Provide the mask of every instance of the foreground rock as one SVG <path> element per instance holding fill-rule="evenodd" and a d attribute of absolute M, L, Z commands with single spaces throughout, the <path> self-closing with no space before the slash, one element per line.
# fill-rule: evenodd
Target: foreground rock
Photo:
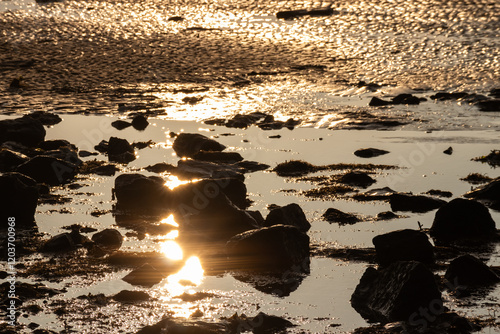
<path fill-rule="evenodd" d="M 164 212 L 170 207 L 171 197 L 167 187 L 164 186 L 165 182 L 162 178 L 154 176 L 149 177 L 139 174 L 123 174 L 116 177 L 113 192 L 117 200 L 116 209 L 120 211 L 133 212 L 141 212 L 153 214 Z"/>
<path fill-rule="evenodd" d="M 414 261 L 403 261 L 394 263 L 385 269 L 377 269 L 370 267 L 365 271 L 351 298 L 351 303 L 354 309 L 367 320 L 385 323 L 396 321 L 413 321 L 421 317 L 422 310 L 436 316 L 444 311 L 441 295 L 432 273 L 421 263 Z"/>
<path fill-rule="evenodd" d="M 180 133 L 175 139 L 173 144 L 173 148 L 176 153 L 179 157 L 192 157 L 196 154 L 201 151 L 213 151 L 218 152 L 223 151 L 226 147 L 214 140 L 200 134 L 186 133 Z"/>
<path fill-rule="evenodd" d="M 8 229 L 9 225 L 9 216 L 14 218 L 15 229 L 30 229 L 36 226 L 35 217 L 34 218 L 39 196 L 38 189 L 36 185 L 36 181 L 24 175 L 17 173 L 5 173 L 0 176 L 0 189 L 2 190 L 0 194 L 0 219 L 2 219 L 0 226 L 0 230 Z"/>
<path fill-rule="evenodd" d="M 231 238 L 226 245 L 226 251 L 231 260 L 239 269 L 254 270 L 273 270 L 287 269 L 293 266 L 302 266 L 305 262 L 309 263 L 309 237 L 297 228 L 292 226 L 278 225 L 252 230 L 242 233 Z"/>
<path fill-rule="evenodd" d="M 496 178 L 490 182 L 471 191 L 463 195 L 465 196 L 463 197 L 475 199 L 488 202 L 491 204 L 498 204 L 500 201 L 500 178 Z"/>
<path fill-rule="evenodd" d="M 479 259 L 471 255 L 464 255 L 452 260 L 445 274 L 445 277 L 454 287 L 465 286 L 469 287 L 491 285 L 500 282 L 500 277 Z"/>
<path fill-rule="evenodd" d="M 46 132 L 41 122 L 29 116 L 23 116 L 22 118 L 3 120 L 0 121 L 0 144 L 9 141 L 17 142 L 30 147 L 35 146 L 44 140 Z"/>
<path fill-rule="evenodd" d="M 265 220 L 263 227 L 268 227 L 276 225 L 281 225 L 294 226 L 298 228 L 301 232 L 307 232 L 311 226 L 301 208 L 298 204 L 293 203 L 282 207 L 276 208 L 270 211 L 268 215 Z"/>
<path fill-rule="evenodd" d="M 60 185 L 73 179 L 77 170 L 77 166 L 64 160 L 48 156 L 37 156 L 20 165 L 16 169 L 17 172 L 24 174 L 32 178 L 39 183 L 45 183 L 52 186 Z"/>
<path fill-rule="evenodd" d="M 414 230 L 406 229 L 379 235 L 373 238 L 373 243 L 376 250 L 377 262 L 384 267 L 398 261 L 417 261 L 429 264 L 434 263 L 434 252 L 433 247 L 425 233 Z"/>
<path fill-rule="evenodd" d="M 436 213 L 430 232 L 432 237 L 441 241 L 451 241 L 460 239 L 479 238 L 490 238 L 496 234 L 496 225 L 491 216 L 487 208 L 481 203 L 471 200 L 457 198 L 442 206 Z"/>
<path fill-rule="evenodd" d="M 438 208 L 446 204 L 446 201 L 436 198 L 419 195 L 397 194 L 392 194 L 389 198 L 390 203 L 392 211 L 404 211 L 419 212 L 421 213 L 430 211 Z"/>

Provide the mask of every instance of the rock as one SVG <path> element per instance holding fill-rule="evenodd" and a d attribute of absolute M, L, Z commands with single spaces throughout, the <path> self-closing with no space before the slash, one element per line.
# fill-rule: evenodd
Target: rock
<path fill-rule="evenodd" d="M 234 163 L 239 162 L 243 160 L 243 158 L 239 153 L 235 152 L 216 152 L 198 151 L 192 158 L 196 160 L 225 163 Z"/>
<path fill-rule="evenodd" d="M 382 187 L 384 188 L 380 188 L 372 189 L 363 193 L 359 193 L 353 196 L 354 199 L 361 201 L 383 200 L 387 200 L 389 199 L 391 195 L 396 194 L 397 192 L 388 187 Z"/>
<path fill-rule="evenodd" d="M 55 125 L 61 122 L 62 120 L 60 116 L 56 114 L 46 112 L 42 111 L 35 111 L 31 113 L 28 116 L 39 121 L 44 125 L 49 126 Z"/>
<path fill-rule="evenodd" d="M 90 241 L 88 238 L 82 235 L 76 230 L 69 233 L 63 233 L 55 236 L 45 242 L 41 249 L 42 252 L 54 252 L 58 253 L 67 252 L 75 250 L 78 246 L 86 244 Z"/>
<path fill-rule="evenodd" d="M 251 286 L 258 291 L 274 296 L 281 297 L 288 297 L 292 292 L 296 291 L 310 272 L 310 264 L 308 261 L 304 261 L 301 265 L 297 265 L 287 269 L 285 272 L 260 272 L 250 271 L 248 269 L 243 268 L 243 270 L 233 270 L 231 273 L 234 278 Z"/>
<path fill-rule="evenodd" d="M 309 237 L 297 228 L 292 226 L 277 225 L 273 226 L 252 230 L 236 235 L 229 240 L 226 245 L 226 250 L 228 255 L 236 266 L 250 271 L 287 269 L 295 265 L 300 267 L 305 263 L 309 263 Z"/>
<path fill-rule="evenodd" d="M 326 220 L 331 223 L 334 222 L 341 224 L 353 224 L 361 221 L 361 219 L 356 216 L 356 215 L 348 213 L 346 213 L 334 208 L 328 208 L 324 214 L 323 213 L 323 218 Z"/>
<path fill-rule="evenodd" d="M 444 241 L 451 241 L 459 239 L 478 238 L 487 238 L 496 234 L 496 225 L 491 216 L 487 208 L 482 204 L 472 200 L 457 198 L 442 206 L 436 213 L 430 232 L 432 237 Z"/>
<path fill-rule="evenodd" d="M 12 171 L 19 165 L 29 160 L 29 158 L 25 155 L 21 153 L 17 152 L 4 148 L 0 148 L 0 172 L 8 172 Z"/>
<path fill-rule="evenodd" d="M 298 204 L 293 203 L 282 207 L 276 208 L 270 211 L 268 215 L 265 220 L 263 227 L 268 227 L 276 225 L 284 225 L 297 227 L 301 232 L 307 232 L 311 226 L 306 217 L 302 209 Z"/>
<path fill-rule="evenodd" d="M 76 148 L 74 148 L 70 146 L 66 146 L 53 150 L 49 150 L 45 151 L 42 155 L 59 159 L 75 165 L 78 166 L 83 162 L 79 157 Z"/>
<path fill-rule="evenodd" d="M 249 326 L 244 329 L 251 329 L 254 334 L 262 334 L 281 333 L 286 332 L 287 327 L 288 328 L 296 326 L 289 321 L 280 317 L 266 314 L 261 312 L 251 319 L 248 319 L 245 323 Z"/>
<path fill-rule="evenodd" d="M 141 291 L 137 291 L 123 290 L 116 294 L 112 297 L 113 299 L 122 303 L 134 303 L 147 301 L 151 299 L 151 298 L 147 292 Z"/>
<path fill-rule="evenodd" d="M 341 176 L 340 181 L 342 183 L 355 186 L 359 186 L 364 188 L 376 182 L 373 178 L 370 177 L 367 173 L 356 171 L 351 171 Z"/>
<path fill-rule="evenodd" d="M 366 158 L 378 157 L 376 156 L 384 155 L 389 153 L 389 151 L 382 150 L 374 148 L 367 148 L 363 149 L 360 149 L 354 152 L 354 156 L 355 155 L 359 157 Z"/>
<path fill-rule="evenodd" d="M 375 247 L 378 263 L 383 266 L 387 266 L 398 261 L 417 261 L 428 264 L 433 264 L 435 261 L 433 247 L 425 233 L 418 231 L 409 229 L 406 229 L 379 235 L 373 238 L 373 243 Z"/>
<path fill-rule="evenodd" d="M 392 211 L 400 211 L 423 212 L 427 212 L 443 206 L 447 202 L 443 200 L 425 196 L 418 195 L 398 194 L 400 193 L 390 195 L 389 199 Z"/>
<path fill-rule="evenodd" d="M 464 194 L 464 197 L 493 202 L 500 202 L 500 178 L 497 178 L 482 186 L 480 186 L 471 191 Z"/>
<path fill-rule="evenodd" d="M 492 150 L 488 155 L 479 157 L 472 159 L 472 160 L 476 161 L 485 162 L 494 167 L 500 166 L 500 150 Z"/>
<path fill-rule="evenodd" d="M 116 120 L 117 121 L 113 121 L 111 124 L 113 127 L 119 130 L 122 130 L 128 127 L 132 126 L 132 124 L 126 121 L 122 120 Z"/>
<path fill-rule="evenodd" d="M 45 183 L 52 186 L 60 185 L 73 179 L 76 173 L 77 166 L 66 161 L 52 157 L 46 156 L 37 156 L 20 165 L 16 169 L 16 171 L 29 176 L 39 183 Z"/>
<path fill-rule="evenodd" d="M 239 114 L 234 116 L 232 119 L 230 119 L 225 123 L 226 127 L 233 128 L 246 128 L 254 124 L 262 118 L 265 117 L 265 114 L 257 113 L 250 113 L 252 114 L 243 115 Z"/>
<path fill-rule="evenodd" d="M 434 317 L 444 311 L 440 292 L 431 271 L 425 267 L 422 263 L 414 261 L 400 261 L 392 264 L 387 268 L 377 270 L 373 267 L 367 268 L 351 297 L 351 303 L 354 309 L 367 320 L 385 323 L 402 320 L 406 321 L 416 319 L 422 311 L 431 312 Z"/>
<path fill-rule="evenodd" d="M 450 264 L 445 274 L 445 277 L 455 288 L 459 286 L 467 286 L 467 287 L 491 285 L 500 282 L 500 277 L 479 259 L 471 255 L 467 254 L 459 257 L 450 262 Z"/>
<path fill-rule="evenodd" d="M 36 211 L 39 195 L 35 180 L 18 173 L 5 173 L 0 176 L 0 204 L 0 230 L 8 230 L 9 217 L 15 218 L 15 229 L 30 229 L 36 227 L 34 215 Z"/>
<path fill-rule="evenodd" d="M 148 287 L 150 287 L 160 282 L 165 276 L 159 271 L 148 263 L 146 263 L 141 266 L 128 274 L 124 277 L 122 279 L 128 283 L 134 285 L 138 285 Z"/>
<path fill-rule="evenodd" d="M 179 157 L 192 157 L 200 151 L 213 151 L 218 152 L 223 151 L 226 147 L 214 140 L 200 134 L 186 133 L 180 133 L 175 139 L 173 144 L 173 148 L 176 153 Z"/>
<path fill-rule="evenodd" d="M 148 166 L 144 168 L 148 171 L 156 173 L 161 173 L 173 171 L 177 168 L 176 167 L 170 164 L 164 163 L 156 163 L 158 164 Z"/>
<path fill-rule="evenodd" d="M 210 162 L 191 160 L 179 160 L 176 168 L 174 172 L 175 175 L 181 178 L 185 178 L 189 179 L 196 178 L 217 178 L 221 179 L 230 178 L 235 178 L 244 181 L 244 174 L 245 170 L 235 165 L 229 164 L 218 164 Z"/>
<path fill-rule="evenodd" d="M 22 118 L 2 120 L 0 122 L 0 144 L 9 141 L 20 143 L 26 146 L 33 147 L 35 146 L 44 140 L 46 132 L 41 122 L 28 116 L 23 116 Z"/>
<path fill-rule="evenodd" d="M 399 218 L 400 217 L 391 211 L 385 211 L 377 214 L 376 219 L 379 220 L 387 220 Z"/>
<path fill-rule="evenodd" d="M 280 176 L 301 176 L 317 170 L 317 167 L 307 162 L 299 160 L 292 160 L 288 161 L 278 164 L 273 170 Z"/>
<path fill-rule="evenodd" d="M 102 231 L 96 233 L 92 236 L 92 240 L 99 246 L 107 249 L 118 250 L 121 246 L 123 241 L 123 237 L 119 231 L 115 229 L 108 228 Z"/>
<path fill-rule="evenodd" d="M 177 22 L 181 22 L 185 20 L 184 17 L 178 16 L 171 16 L 173 17 L 169 17 L 168 20 L 169 21 Z"/>
<path fill-rule="evenodd" d="M 389 101 L 386 101 L 381 99 L 377 97 L 372 97 L 372 98 L 369 103 L 369 106 L 385 106 L 393 104 Z"/>
<path fill-rule="evenodd" d="M 226 241 L 234 235 L 256 228 L 258 226 L 255 220 L 249 214 L 235 206 L 215 183 L 211 186 L 207 186 L 199 187 L 186 185 L 186 187 L 180 186 L 174 190 L 175 205 L 172 208 L 182 231 L 192 239 L 197 237 L 203 240 L 214 241 Z"/>
<path fill-rule="evenodd" d="M 420 99 L 410 94 L 400 94 L 398 95 L 392 99 L 392 103 L 398 105 L 398 104 L 413 105 L 417 105 L 420 103 Z"/>
<path fill-rule="evenodd" d="M 165 186 L 165 182 L 162 178 L 154 176 L 147 177 L 140 174 L 123 174 L 116 177 L 113 192 L 117 200 L 116 209 L 120 211 L 151 213 L 155 214 L 165 212 L 169 209 L 171 200 L 171 191 Z"/>
<path fill-rule="evenodd" d="M 111 137 L 109 140 L 107 150 L 109 161 L 121 163 L 125 163 L 126 164 L 136 159 L 134 149 L 131 145 L 127 140 L 115 137 Z"/>
<path fill-rule="evenodd" d="M 266 170 L 271 167 L 268 165 L 253 161 L 243 161 L 236 163 L 233 165 L 244 169 L 244 173 L 249 173 L 259 171 Z"/>
<path fill-rule="evenodd" d="M 491 100 L 481 101 L 475 104 L 479 107 L 479 108 L 481 111 L 490 112 L 496 112 L 500 111 L 500 99 L 493 99 Z"/>
<path fill-rule="evenodd" d="M 149 123 L 144 115 L 140 114 L 134 117 L 132 121 L 132 125 L 134 128 L 135 129 L 140 131 L 145 130 Z"/>
<path fill-rule="evenodd" d="M 215 334 L 226 333 L 228 324 L 223 322 L 219 323 L 211 323 L 186 319 L 183 319 L 166 317 L 154 325 L 148 325 L 139 330 L 136 334 L 161 334 L 165 333 L 174 334 Z"/>
<path fill-rule="evenodd" d="M 73 151 L 77 151 L 77 147 L 69 142 L 69 141 L 61 139 L 57 139 L 59 140 L 46 140 L 38 144 L 38 148 L 42 149 L 46 151 L 57 150 L 61 148 L 67 147 L 72 149 Z"/>
<path fill-rule="evenodd" d="M 443 153 L 448 155 L 452 155 L 453 151 L 453 149 L 450 145 L 450 147 L 443 151 Z"/>
<path fill-rule="evenodd" d="M 452 93 L 440 92 L 436 94 L 429 97 L 431 98 L 431 99 L 443 101 L 448 100 L 455 100 L 462 99 L 468 96 L 469 94 L 465 92 L 456 92 Z"/>
<path fill-rule="evenodd" d="M 449 191 L 445 191 L 434 189 L 432 189 L 424 193 L 433 196 L 437 196 L 441 197 L 448 198 L 452 197 L 454 195 Z"/>
<path fill-rule="evenodd" d="M 276 17 L 279 19 L 289 20 L 304 16 L 308 15 L 308 11 L 306 10 L 290 10 L 286 11 L 281 11 L 276 13 Z"/>

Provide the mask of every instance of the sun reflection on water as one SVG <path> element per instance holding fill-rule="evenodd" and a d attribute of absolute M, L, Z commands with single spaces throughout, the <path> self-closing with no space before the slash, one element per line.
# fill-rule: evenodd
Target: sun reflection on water
<path fill-rule="evenodd" d="M 178 243 L 172 240 L 166 240 L 161 246 L 161 250 L 164 255 L 169 259 L 174 260 L 182 260 L 184 255 L 183 256 L 183 251 L 181 247 L 180 247 Z"/>
<path fill-rule="evenodd" d="M 194 286 L 198 286 L 202 283 L 204 276 L 204 271 L 201 264 L 199 258 L 195 256 L 190 256 L 192 257 L 188 258 L 181 270 L 175 274 L 168 276 L 167 280 L 167 284 L 165 287 L 171 296 L 177 296 L 190 289 Z"/>
<path fill-rule="evenodd" d="M 162 219 L 160 223 L 163 224 L 167 224 L 175 227 L 179 227 L 179 224 L 176 222 L 173 213 L 166 218 Z"/>

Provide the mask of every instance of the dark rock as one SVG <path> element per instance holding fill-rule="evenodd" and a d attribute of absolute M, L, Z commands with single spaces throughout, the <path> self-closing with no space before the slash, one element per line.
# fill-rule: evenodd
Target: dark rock
<path fill-rule="evenodd" d="M 450 147 L 443 151 L 443 153 L 448 155 L 452 155 L 453 151 L 453 149 L 450 145 Z"/>
<path fill-rule="evenodd" d="M 45 111 L 35 111 L 31 113 L 28 116 L 39 121 L 44 125 L 49 126 L 55 125 L 61 122 L 62 120 L 60 116 L 56 114 L 44 112 Z"/>
<path fill-rule="evenodd" d="M 265 221 L 265 220 L 260 211 L 252 211 L 248 210 L 246 211 L 256 222 L 258 227 L 264 227 Z"/>
<path fill-rule="evenodd" d="M 151 299 L 151 298 L 147 292 L 141 291 L 137 291 L 123 290 L 113 296 L 112 298 L 117 301 L 124 303 L 137 303 L 147 301 Z"/>
<path fill-rule="evenodd" d="M 470 173 L 467 177 L 463 178 L 460 179 L 460 180 L 468 182 L 472 184 L 476 184 L 487 183 L 493 180 L 493 179 L 485 175 L 484 175 L 477 173 Z M 465 197 L 469 197 L 466 193 Z M 500 192 L 499 190 L 499 194 L 500 196 Z M 498 195 L 497 198 L 499 198 Z"/>
<path fill-rule="evenodd" d="M 100 143 L 94 146 L 94 149 L 101 153 L 102 153 L 106 154 L 108 151 L 108 141 L 102 140 Z"/>
<path fill-rule="evenodd" d="M 420 103 L 420 99 L 410 94 L 400 94 L 398 95 L 392 99 L 392 103 L 395 104 L 415 105 L 421 104 Z"/>
<path fill-rule="evenodd" d="M 432 196 L 436 196 L 448 198 L 452 197 L 454 195 L 449 191 L 445 191 L 433 189 L 430 190 L 424 193 Z"/>
<path fill-rule="evenodd" d="M 74 230 L 69 233 L 63 233 L 55 236 L 50 239 L 44 243 L 41 249 L 42 252 L 54 252 L 58 253 L 67 252 L 74 250 L 79 246 L 86 244 L 90 241 L 88 238 L 80 234 L 79 230 Z"/>
<path fill-rule="evenodd" d="M 29 176 L 39 183 L 45 183 L 52 186 L 56 186 L 67 182 L 74 178 L 77 168 L 77 166 L 73 164 L 57 158 L 46 156 L 37 156 L 20 165 L 16 169 L 16 171 Z"/>
<path fill-rule="evenodd" d="M 384 234 L 374 237 L 373 241 L 376 251 L 378 263 L 383 266 L 387 266 L 398 261 L 417 261 L 429 264 L 434 264 L 434 252 L 433 247 L 425 233 L 418 231 L 409 229 L 405 229 Z"/>
<path fill-rule="evenodd" d="M 171 197 L 169 189 L 165 186 L 165 182 L 162 178 L 153 176 L 149 177 L 139 174 L 122 174 L 115 179 L 115 183 L 113 191 L 117 201 L 116 208 L 117 210 L 133 212 L 156 213 L 163 212 L 168 209 L 170 205 Z"/>
<path fill-rule="evenodd" d="M 0 217 L 1 221 L 0 228 L 2 230 L 8 229 L 9 216 L 15 218 L 15 228 L 20 230 L 23 229 L 30 229 L 36 227 L 35 218 L 34 218 L 39 196 L 38 189 L 34 180 L 24 175 L 17 173 L 5 173 L 0 176 L 0 189 L 2 189 L 0 196 Z"/>
<path fill-rule="evenodd" d="M 75 165 L 77 166 L 81 164 L 82 164 L 82 160 L 79 158 L 78 154 L 77 149 L 72 147 L 73 146 L 65 146 L 54 150 L 50 150 L 43 152 L 43 156 L 51 157 L 59 159 Z"/>
<path fill-rule="evenodd" d="M 225 124 L 227 127 L 232 128 L 246 128 L 254 124 L 266 115 L 258 113 L 250 113 L 252 114 L 243 115 L 239 114 L 234 116 L 233 118 L 228 120 Z"/>
<path fill-rule="evenodd" d="M 284 272 L 257 272 L 243 268 L 243 270 L 236 270 L 231 273 L 234 278 L 251 286 L 258 291 L 274 296 L 281 297 L 288 297 L 292 292 L 296 291 L 310 272 L 310 263 L 305 260 L 302 264 L 293 266 Z"/>
<path fill-rule="evenodd" d="M 77 151 L 77 150 L 76 146 L 70 143 L 69 141 L 60 139 L 58 140 L 48 140 L 41 142 L 38 146 L 38 148 L 45 150 L 45 151 L 58 150 L 65 147 L 71 148 L 73 151 Z"/>
<path fill-rule="evenodd" d="M 192 158 L 196 160 L 215 162 L 228 163 L 234 163 L 239 162 L 243 160 L 243 158 L 239 153 L 235 152 L 215 152 L 199 151 L 199 152 L 195 154 Z"/>
<path fill-rule="evenodd" d="M 385 211 L 377 214 L 376 218 L 378 219 L 376 220 L 386 220 L 395 219 L 399 217 L 399 216 L 391 211 Z"/>
<path fill-rule="evenodd" d="M 176 167 L 170 164 L 164 163 L 156 163 L 158 164 L 148 166 L 144 168 L 148 171 L 156 173 L 161 173 L 173 171 L 177 168 Z"/>
<path fill-rule="evenodd" d="M 2 120 L 0 122 L 0 144 L 9 141 L 20 143 L 26 146 L 33 147 L 37 145 L 45 139 L 46 132 L 41 122 L 28 116 L 23 116 L 22 118 Z"/>
<path fill-rule="evenodd" d="M 369 103 L 369 106 L 376 106 L 374 107 L 380 106 L 384 106 L 391 105 L 392 103 L 392 102 L 384 100 L 381 99 L 376 97 L 372 97 L 372 98 Z"/>
<path fill-rule="evenodd" d="M 281 11 L 276 14 L 276 17 L 279 19 L 289 20 L 304 16 L 308 15 L 308 10 L 289 10 L 287 11 Z"/>
<path fill-rule="evenodd" d="M 200 134 L 186 133 L 180 133 L 175 139 L 173 144 L 173 148 L 176 153 L 179 157 L 192 157 L 200 151 L 213 151 L 218 152 L 223 151 L 226 147 L 214 140 Z"/>
<path fill-rule="evenodd" d="M 78 169 L 78 173 L 83 174 L 92 174 L 94 173 L 100 175 L 113 176 L 120 169 L 116 165 L 107 163 L 103 161 L 93 160 L 89 161 L 85 161 L 80 165 Z"/>
<path fill-rule="evenodd" d="M 92 236 L 92 240 L 99 246 L 105 248 L 115 250 L 119 249 L 121 246 L 123 241 L 123 237 L 119 231 L 115 229 L 109 228 L 102 231 L 96 233 Z"/>
<path fill-rule="evenodd" d="M 224 164 L 220 163 L 218 164 L 210 162 L 191 160 L 179 160 L 178 163 L 177 168 L 173 171 L 175 175 L 181 178 L 185 178 L 189 179 L 196 178 L 235 178 L 244 181 L 244 174 L 245 170 L 235 165 L 229 164 Z"/>
<path fill-rule="evenodd" d="M 366 187 L 376 182 L 373 178 L 370 177 L 367 173 L 356 171 L 351 171 L 341 176 L 340 181 L 342 183 L 355 186 Z"/>
<path fill-rule="evenodd" d="M 292 226 L 276 225 L 274 226 L 252 230 L 242 233 L 231 238 L 226 245 L 226 250 L 228 255 L 236 266 L 248 270 L 275 270 L 286 269 L 292 266 L 296 265 L 300 266 L 304 263 L 309 262 L 309 237 L 297 228 Z"/>
<path fill-rule="evenodd" d="M 146 326 L 139 330 L 136 334 L 160 334 L 168 332 L 170 334 L 218 334 L 227 332 L 227 324 L 222 322 L 220 323 L 211 323 L 186 319 L 171 318 L 167 317 L 153 325 Z"/>
<path fill-rule="evenodd" d="M 380 188 L 372 189 L 363 193 L 360 193 L 353 196 L 354 199 L 361 201 L 383 200 L 387 200 L 391 197 L 390 196 L 396 193 L 397 192 L 388 187 L 383 187 L 385 188 Z"/>
<path fill-rule="evenodd" d="M 301 123 L 301 120 L 295 120 L 292 118 L 291 118 L 284 122 L 284 127 L 288 128 L 290 130 L 294 129 L 295 127 Z"/>
<path fill-rule="evenodd" d="M 282 225 L 293 226 L 297 227 L 300 231 L 305 232 L 309 230 L 311 226 L 306 217 L 302 209 L 298 204 L 293 203 L 282 207 L 276 208 L 270 211 L 264 223 L 263 227 L 268 227 L 276 225 Z"/>
<path fill-rule="evenodd" d="M 482 186 L 478 187 L 471 191 L 464 194 L 464 197 L 469 198 L 494 202 L 500 201 L 500 178 L 497 178 Z"/>
<path fill-rule="evenodd" d="M 132 121 L 132 125 L 134 128 L 135 129 L 140 131 L 145 130 L 149 123 L 144 115 L 140 114 L 134 117 Z"/>
<path fill-rule="evenodd" d="M 148 140 L 148 141 L 139 142 L 135 142 L 130 145 L 134 148 L 141 149 L 143 149 L 149 147 L 151 147 L 155 145 L 155 144 L 152 140 Z"/>
<path fill-rule="evenodd" d="M 271 167 L 270 166 L 266 164 L 258 163 L 260 162 L 248 161 L 243 161 L 233 164 L 238 167 L 243 168 L 245 173 L 248 173 L 258 171 L 266 170 Z"/>
<path fill-rule="evenodd" d="M 492 150 L 489 154 L 485 156 L 479 157 L 472 159 L 475 161 L 485 162 L 494 167 L 500 166 L 500 150 Z"/>
<path fill-rule="evenodd" d="M 450 262 L 450 264 L 445 274 L 445 278 L 455 287 L 462 286 L 482 286 L 494 284 L 500 282 L 500 277 L 479 259 L 471 255 L 467 254 L 459 257 Z"/>
<path fill-rule="evenodd" d="M 117 121 L 113 121 L 111 124 L 113 127 L 119 130 L 122 130 L 128 127 L 132 126 L 132 124 L 126 121 L 122 120 L 116 120 Z"/>
<path fill-rule="evenodd" d="M 246 322 L 248 325 L 247 329 L 251 329 L 254 334 L 264 334 L 279 333 L 286 332 L 286 329 L 295 326 L 294 324 L 287 320 L 277 316 L 269 315 L 261 312 L 254 317 Z"/>
<path fill-rule="evenodd" d="M 29 158 L 25 155 L 21 153 L 10 150 L 5 148 L 1 148 L 0 151 L 0 172 L 9 172 L 13 170 L 18 166 L 23 163 L 29 160 Z"/>
<path fill-rule="evenodd" d="M 446 204 L 446 201 L 439 199 L 434 198 L 420 195 L 396 194 L 392 194 L 389 198 L 390 203 L 392 211 L 400 211 L 423 212 L 427 212 L 438 208 Z"/>
<path fill-rule="evenodd" d="M 430 96 L 431 99 L 443 101 L 448 100 L 456 100 L 464 98 L 468 96 L 469 94 L 465 92 L 459 92 L 451 93 L 441 92 L 434 95 Z"/>
<path fill-rule="evenodd" d="M 134 270 L 121 279 L 125 281 L 130 284 L 143 286 L 150 287 L 160 282 L 165 277 L 162 272 L 159 271 L 148 263 L 146 263 Z"/>
<path fill-rule="evenodd" d="M 364 149 L 360 149 L 354 152 L 354 156 L 355 155 L 359 157 L 366 158 L 378 157 L 376 156 L 384 155 L 389 153 L 389 151 L 382 150 L 374 148 L 368 148 Z"/>
<path fill-rule="evenodd" d="M 491 100 L 481 101 L 475 104 L 479 107 L 479 108 L 481 111 L 490 112 L 496 112 L 500 111 L 500 99 L 493 99 Z"/>
<path fill-rule="evenodd" d="M 279 135 L 276 135 L 268 136 L 268 138 L 273 139 L 277 139 L 281 138 L 281 135 L 277 134 Z"/>
<path fill-rule="evenodd" d="M 431 236 L 439 240 L 448 241 L 459 239 L 490 237 L 496 233 L 496 225 L 491 216 L 487 208 L 482 204 L 472 200 L 457 198 L 442 206 L 436 213 L 432 226 L 430 230 Z"/>
<path fill-rule="evenodd" d="M 109 139 L 107 151 L 109 160 L 110 161 L 121 163 L 128 163 L 136 159 L 134 149 L 131 145 L 127 140 L 115 137 L 112 137 Z"/>
<path fill-rule="evenodd" d="M 368 321 L 378 321 L 384 323 L 401 320 L 408 321 L 418 317 L 420 310 L 431 311 L 436 315 L 444 311 L 441 295 L 432 273 L 422 263 L 414 261 L 401 261 L 392 264 L 387 268 L 377 270 L 371 267 L 365 271 L 351 298 L 351 303 L 354 309 Z"/>
<path fill-rule="evenodd" d="M 328 208 L 324 214 L 323 213 L 323 218 L 329 222 L 335 222 L 341 224 L 354 224 L 361 221 L 362 220 L 355 215 L 350 213 L 346 213 L 334 208 Z"/>
<path fill-rule="evenodd" d="M 322 16 L 330 16 L 334 14 L 334 10 L 331 8 L 317 8 L 319 9 L 314 9 L 308 10 L 308 15 L 311 16 L 315 17 Z"/>
<path fill-rule="evenodd" d="M 178 22 L 181 22 L 185 20 L 183 17 L 179 16 L 172 16 L 174 17 L 170 17 L 169 16 L 168 21 Z"/>
<path fill-rule="evenodd" d="M 307 162 L 299 160 L 290 160 L 292 161 L 287 161 L 283 163 L 278 164 L 273 170 L 280 176 L 299 176 L 304 175 L 317 170 L 317 167 Z"/>

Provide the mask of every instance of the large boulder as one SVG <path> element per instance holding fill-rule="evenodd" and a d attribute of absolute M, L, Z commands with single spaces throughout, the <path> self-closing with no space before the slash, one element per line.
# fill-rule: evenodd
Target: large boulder
<path fill-rule="evenodd" d="M 438 208 L 446 204 L 446 201 L 436 198 L 419 195 L 397 194 L 392 194 L 389 198 L 390 205 L 392 211 L 406 211 L 417 212 L 421 213 L 430 211 Z"/>
<path fill-rule="evenodd" d="M 121 246 L 123 241 L 123 237 L 119 231 L 115 229 L 108 228 L 96 233 L 92 236 L 92 240 L 99 246 L 106 249 L 115 250 L 119 249 Z"/>
<path fill-rule="evenodd" d="M 25 155 L 21 153 L 5 148 L 1 148 L 0 151 L 0 172 L 8 172 L 12 171 L 19 165 L 29 160 L 29 158 Z"/>
<path fill-rule="evenodd" d="M 354 309 L 367 320 L 385 323 L 397 321 L 408 321 L 417 318 L 424 311 L 436 316 L 444 311 L 441 295 L 432 272 L 422 263 L 414 261 L 399 261 L 384 269 L 367 268 L 355 290 L 351 298 L 351 303 Z"/>
<path fill-rule="evenodd" d="M 165 182 L 162 178 L 154 176 L 149 177 L 139 174 L 123 174 L 116 177 L 113 192 L 117 202 L 116 209 L 120 211 L 146 213 L 156 214 L 161 213 L 165 213 L 170 208 L 171 192 L 165 185 Z"/>
<path fill-rule="evenodd" d="M 471 255 L 464 255 L 452 260 L 445 274 L 445 278 L 455 287 L 462 286 L 481 286 L 494 284 L 500 282 L 500 277 L 479 259 Z"/>
<path fill-rule="evenodd" d="M 398 261 L 417 261 L 429 264 L 434 263 L 434 252 L 433 247 L 425 233 L 418 231 L 409 229 L 405 229 L 380 235 L 373 238 L 373 243 L 375 247 L 377 259 L 378 263 L 383 266 L 387 266 Z"/>
<path fill-rule="evenodd" d="M 193 157 L 197 153 L 201 151 L 217 151 L 215 152 L 223 151 L 226 147 L 216 141 L 205 136 L 200 134 L 188 133 L 180 133 L 176 138 L 173 144 L 173 148 L 176 153 L 179 157 Z"/>
<path fill-rule="evenodd" d="M 3 143 L 7 141 L 13 141 L 24 145 L 33 147 L 44 140 L 46 132 L 41 122 L 29 116 L 23 116 L 23 117 L 15 119 L 0 120 L 0 143 Z"/>
<path fill-rule="evenodd" d="M 4 230 L 10 226 L 8 224 L 10 216 L 15 219 L 15 229 L 28 229 L 36 226 L 35 219 L 34 217 L 39 196 L 38 189 L 36 185 L 36 181 L 24 175 L 17 173 L 5 173 L 0 176 L 0 189 L 2 190 L 0 194 L 0 218 L 1 220 L 0 229 Z"/>
<path fill-rule="evenodd" d="M 265 220 L 263 227 L 268 227 L 276 225 L 284 225 L 293 226 L 297 227 L 300 231 L 305 232 L 309 230 L 311 226 L 306 217 L 302 209 L 298 204 L 293 203 L 288 205 L 271 210 Z"/>
<path fill-rule="evenodd" d="M 52 186 L 60 185 L 69 181 L 75 177 L 77 166 L 69 162 L 56 158 L 48 156 L 37 156 L 18 166 L 16 170 L 18 172 L 26 175 L 32 178 L 39 183 L 45 183 Z"/>
<path fill-rule="evenodd" d="M 451 201 L 447 204 L 441 207 L 436 213 L 432 226 L 430 230 L 431 236 L 438 240 L 451 241 L 459 239 L 478 238 L 486 238 L 496 234 L 496 225 L 491 216 L 487 208 L 481 203 L 471 200 L 458 198 Z"/>
<path fill-rule="evenodd" d="M 303 263 L 309 263 L 309 237 L 294 226 L 276 225 L 275 226 L 267 227 L 248 231 L 232 237 L 226 244 L 226 251 L 232 262 L 239 269 L 244 269 L 252 271 L 269 270 L 273 271 L 276 270 L 287 269 L 293 266 L 305 267 Z"/>

